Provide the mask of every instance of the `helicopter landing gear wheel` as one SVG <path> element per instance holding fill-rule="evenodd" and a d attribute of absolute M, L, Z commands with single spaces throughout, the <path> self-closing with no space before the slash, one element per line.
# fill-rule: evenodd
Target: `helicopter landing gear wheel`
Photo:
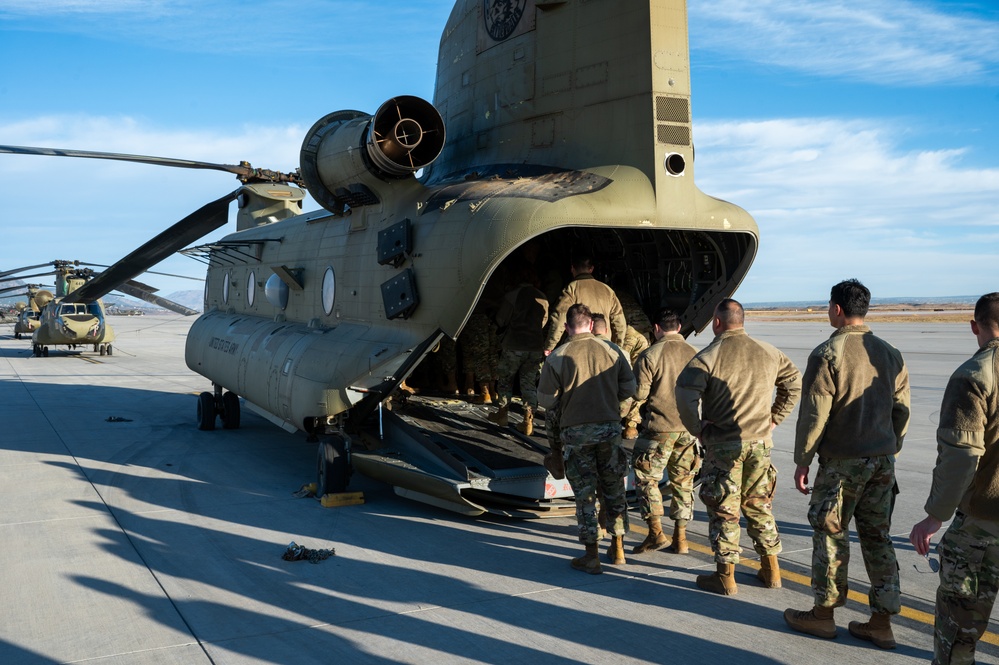
<path fill-rule="evenodd" d="M 112 354 L 112 346 L 111 344 L 107 344 L 106 347 L 106 354 L 109 356 L 113 355 Z"/>
<path fill-rule="evenodd" d="M 102 350 L 98 344 L 94 344 L 93 349 L 94 352 L 99 352 L 100 350 L 100 355 L 104 355 Z"/>
<path fill-rule="evenodd" d="M 238 395 L 232 392 L 225 392 L 222 397 L 222 408 L 221 417 L 224 429 L 238 429 L 240 425 L 240 405 Z"/>
<path fill-rule="evenodd" d="M 41 346 L 41 353 L 43 357 L 48 357 L 49 355 L 49 349 L 47 346 L 43 346 L 42 348 Z"/>
<path fill-rule="evenodd" d="M 343 492 L 347 487 L 351 474 L 348 446 L 344 438 L 338 434 L 321 440 L 318 447 L 317 468 L 317 496 L 321 497 L 327 494 Z"/>
<path fill-rule="evenodd" d="M 18 340 L 21 338 L 21 333 L 15 333 L 15 339 Z"/>
<path fill-rule="evenodd" d="M 197 410 L 198 426 L 199 430 L 209 431 L 215 429 L 216 410 L 214 397 L 212 393 L 206 392 L 199 393 Z"/>
<path fill-rule="evenodd" d="M 104 356 L 106 352 L 105 346 L 103 345 L 99 345 L 99 349 L 96 349 L 100 352 L 99 353 L 100 356 Z"/>

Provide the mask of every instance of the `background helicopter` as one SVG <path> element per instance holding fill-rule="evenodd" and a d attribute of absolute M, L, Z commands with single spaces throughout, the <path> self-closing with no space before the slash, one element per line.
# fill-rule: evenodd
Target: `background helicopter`
<path fill-rule="evenodd" d="M 154 303 L 160 306 L 185 315 L 197 315 L 197 311 L 155 295 L 155 288 L 129 279 L 115 285 L 105 279 L 104 292 L 90 288 L 87 294 L 81 296 L 80 291 L 101 274 L 86 266 L 96 265 L 73 261 L 56 260 L 49 264 L 41 264 L 0 272 L 0 279 L 18 277 L 20 273 L 51 266 L 51 271 L 20 276 L 26 278 L 55 276 L 54 292 L 38 288 L 28 287 L 28 301 L 15 326 L 15 336 L 31 333 L 34 356 L 48 356 L 50 346 L 64 345 L 72 348 L 92 345 L 94 351 L 102 355 L 113 355 L 114 331 L 106 319 L 105 305 L 100 298 L 113 290 Z M 18 285 L 4 290 L 25 288 Z"/>
<path fill-rule="evenodd" d="M 301 148 L 301 175 L 163 158 L 6 146 L 4 152 L 115 159 L 235 172 L 245 185 L 186 217 L 152 244 L 169 253 L 224 224 L 229 201 L 238 200 L 237 232 L 184 252 L 208 264 L 204 313 L 191 327 L 186 346 L 187 365 L 213 383 L 198 399 L 198 427 L 212 430 L 219 416 L 226 428 L 239 427 L 239 402 L 289 431 L 302 430 L 320 439 L 317 463 L 320 493 L 343 489 L 352 466 L 395 485 L 400 494 L 472 515 L 485 511 L 537 517 L 570 507 L 571 489 L 551 478 L 543 468 L 544 441 L 490 425 L 473 410 L 428 403 L 386 414 L 378 407 L 445 337 L 456 338 L 487 291 L 505 289 L 506 262 L 523 257 L 523 246 L 537 247 L 538 268 L 565 269 L 573 252 L 592 255 L 604 279 L 632 297 L 647 314 L 667 305 L 682 312 L 684 335 L 705 327 L 717 302 L 733 293 L 757 254 L 758 228 L 745 210 L 704 194 L 695 186 L 685 1 L 577 2 L 558 0 L 457 0 L 441 39 L 434 105 L 410 95 L 391 98 L 372 115 L 351 109 L 328 114 L 308 131 Z M 133 276 L 163 255 L 143 247 L 105 272 Z M 324 210 L 302 213 L 303 185 Z"/>
<path fill-rule="evenodd" d="M 19 339 L 24 335 L 31 335 L 38 326 L 41 307 L 39 302 L 47 297 L 51 298 L 51 293 L 43 290 L 41 285 L 31 284 L 26 285 L 18 284 L 17 285 L 0 288 L 0 294 L 26 289 L 25 294 L 26 302 L 17 302 L 14 307 L 15 316 L 14 321 L 14 331 L 15 339 Z"/>

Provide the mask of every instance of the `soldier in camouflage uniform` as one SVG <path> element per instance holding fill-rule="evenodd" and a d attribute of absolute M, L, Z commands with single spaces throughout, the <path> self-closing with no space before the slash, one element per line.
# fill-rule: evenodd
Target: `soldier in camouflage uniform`
<path fill-rule="evenodd" d="M 975 662 L 976 643 L 987 629 L 999 586 L 999 293 L 990 293 L 978 299 L 971 327 L 980 347 L 978 352 L 958 368 L 950 378 L 943 397 L 937 434 L 938 454 L 930 494 L 925 506 L 927 517 L 913 527 L 910 539 L 919 554 L 928 556 L 930 539 L 956 511 L 956 516 L 940 542 L 940 584 L 937 592 L 933 664 L 938 665 L 963 665 Z"/>
<path fill-rule="evenodd" d="M 813 529 L 812 585 L 815 601 L 813 609 L 806 611 L 787 609 L 783 618 L 792 629 L 823 638 L 836 637 L 834 609 L 847 603 L 850 522 L 855 519 L 863 558 L 870 579 L 869 604 L 873 615 L 868 623 L 850 622 L 849 633 L 887 650 L 896 646 L 890 624 L 891 616 L 900 612 L 899 574 L 890 531 L 895 488 L 895 457 L 901 449 L 909 418 L 909 376 L 901 355 L 895 348 L 874 335 L 864 321 L 870 302 L 870 291 L 857 280 L 847 280 L 832 286 L 827 317 L 836 332 L 809 355 L 795 440 L 795 487 L 807 496 L 809 466 L 817 453 L 819 466 L 808 510 L 808 520 Z"/>
<path fill-rule="evenodd" d="M 645 417 L 634 450 L 633 464 L 636 488 L 641 515 L 650 528 L 647 538 L 632 551 L 638 553 L 659 549 L 668 543 L 662 531 L 661 519 L 664 514 L 663 499 L 659 486 L 665 470 L 668 474 L 671 498 L 670 515 L 674 522 L 673 540 L 669 548 L 672 553 L 687 554 L 686 525 L 693 517 L 693 485 L 699 461 L 695 441 L 683 427 L 676 405 L 675 388 L 677 376 L 697 352 L 679 333 L 681 320 L 675 311 L 664 309 L 657 314 L 654 326 L 655 343 L 635 360 L 634 370 L 637 386 L 635 409 L 644 404 Z"/>
<path fill-rule="evenodd" d="M 641 420 L 640 409 L 641 404 L 636 400 L 630 399 L 623 402 L 621 406 L 624 431 L 622 437 L 629 440 L 637 439 L 638 435 L 637 427 Z M 645 338 L 630 326 L 626 327 L 625 343 L 619 347 L 626 355 L 633 367 L 639 356 L 649 345 Z M 608 327 L 605 315 L 601 313 L 593 313 L 593 334 L 597 337 L 606 341 L 610 341 Z"/>
<path fill-rule="evenodd" d="M 515 266 L 520 284 L 503 296 L 496 317 L 496 322 L 502 332 L 502 350 L 498 365 L 498 411 L 487 418 L 501 426 L 507 426 L 509 404 L 512 394 L 512 381 L 519 373 L 521 394 L 524 406 L 524 418 L 519 428 L 522 433 L 530 436 L 533 432 L 533 417 L 537 404 L 537 386 L 544 357 L 545 326 L 548 320 L 548 302 L 545 294 L 535 287 L 536 278 L 531 268 L 526 263 Z"/>
<path fill-rule="evenodd" d="M 608 552 L 608 560 L 614 564 L 624 564 L 623 538 L 629 527 L 624 479 L 628 469 L 627 451 L 622 447 L 619 414 L 620 402 L 634 394 L 635 382 L 629 362 L 619 348 L 593 336 L 591 313 L 586 305 L 576 304 L 567 309 L 564 328 L 570 340 L 553 351 L 544 364 L 538 390 L 539 404 L 547 410 L 558 404 L 561 435 L 565 458 L 565 471 L 575 496 L 579 538 L 586 548 L 586 555 L 572 560 L 572 568 L 592 574 L 601 573 L 598 550 L 599 534 L 596 504 L 598 488 L 602 495 L 612 539 Z"/>
<path fill-rule="evenodd" d="M 480 390 L 479 403 L 491 404 L 490 383 L 496 380 L 498 372 L 498 339 L 495 326 L 482 302 L 473 311 L 459 338 L 460 347 L 462 352 L 462 361 L 466 374 L 466 394 L 475 395 L 475 383 L 477 380 Z"/>
<path fill-rule="evenodd" d="M 800 394 L 801 375 L 787 356 L 773 346 L 749 337 L 744 328 L 744 310 L 736 300 L 724 299 L 716 307 L 712 324 L 714 340 L 696 355 L 679 374 L 676 387 L 677 408 L 685 429 L 700 439 L 705 448 L 703 481 L 699 495 L 709 514 L 709 534 L 717 566 L 715 574 L 696 577 L 696 584 L 703 589 L 724 595 L 738 593 L 733 571 L 740 554 L 740 511 L 747 521 L 747 530 L 765 567 L 760 577 L 768 587 L 780 586 L 776 556 L 782 549 L 772 510 L 772 500 L 775 489 L 776 471 L 771 464 L 772 430 L 790 414 Z M 775 385 L 777 397 L 771 402 Z"/>

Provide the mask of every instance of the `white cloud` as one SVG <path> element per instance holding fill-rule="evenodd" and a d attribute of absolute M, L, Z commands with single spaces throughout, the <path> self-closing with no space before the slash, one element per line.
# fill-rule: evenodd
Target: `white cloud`
<path fill-rule="evenodd" d="M 891 122 L 800 118 L 752 122 L 740 121 L 703 122 L 697 125 L 697 178 L 700 189 L 748 209 L 761 228 L 761 250 L 739 296 L 750 302 L 806 299 L 811 294 L 823 295 L 831 283 L 850 276 L 876 281 L 881 296 L 956 295 L 978 292 L 994 279 L 999 222 L 999 167 L 973 168 L 962 165 L 963 148 L 934 151 L 903 151 Z"/>
<path fill-rule="evenodd" d="M 995 79 L 996 67 L 999 62 L 999 22 L 978 15 L 958 13 L 959 7 L 912 0 L 835 0 L 828 2 L 789 0 L 690 0 L 691 43 L 699 48 L 731 54 L 735 57 L 806 73 L 832 77 L 858 79 L 881 84 L 928 86 L 971 83 Z"/>

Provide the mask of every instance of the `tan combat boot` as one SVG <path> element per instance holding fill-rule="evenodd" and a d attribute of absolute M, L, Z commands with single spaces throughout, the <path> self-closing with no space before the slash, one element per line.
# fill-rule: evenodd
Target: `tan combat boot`
<path fill-rule="evenodd" d="M 633 440 L 638 438 L 638 434 L 637 425 L 634 421 L 628 421 L 624 430 L 622 434 L 622 438 L 628 440 Z"/>
<path fill-rule="evenodd" d="M 584 556 L 577 558 L 571 559 L 571 566 L 575 569 L 594 575 L 602 573 L 599 557 L 598 547 L 598 543 L 586 544 L 586 552 Z"/>
<path fill-rule="evenodd" d="M 623 546 L 623 536 L 615 535 L 611 537 L 611 541 L 607 551 L 608 562 L 614 565 L 624 565 L 626 562 Z"/>
<path fill-rule="evenodd" d="M 738 590 L 734 577 L 734 564 L 718 563 L 716 572 L 710 575 L 701 575 L 696 577 L 696 583 L 699 588 L 715 593 L 723 595 L 735 595 Z"/>
<path fill-rule="evenodd" d="M 492 402 L 490 391 L 489 382 L 481 382 L 480 385 L 480 394 L 474 401 L 475 403 L 484 404 L 491 404 Z"/>
<path fill-rule="evenodd" d="M 848 626 L 849 633 L 857 638 L 869 641 L 882 649 L 896 649 L 896 644 L 891 627 L 891 614 L 880 613 L 873 613 L 869 622 L 863 623 L 855 621 L 851 621 Z"/>
<path fill-rule="evenodd" d="M 761 581 L 766 588 L 774 589 L 781 588 L 781 579 L 780 572 L 776 555 L 768 555 L 761 557 L 761 568 L 757 574 L 757 578 Z"/>
<path fill-rule="evenodd" d="M 686 528 L 685 524 L 675 520 L 672 541 L 665 549 L 666 551 L 677 554 L 685 554 L 689 553 L 689 548 L 686 537 Z"/>
<path fill-rule="evenodd" d="M 465 394 L 468 396 L 475 396 L 474 381 L 475 376 L 473 372 L 466 372 L 464 386 L 465 384 Z"/>
<path fill-rule="evenodd" d="M 784 619 L 788 626 L 794 630 L 825 639 L 832 639 L 838 636 L 833 616 L 834 608 L 814 606 L 812 610 L 806 611 L 800 611 L 789 608 L 784 613 Z"/>
<path fill-rule="evenodd" d="M 508 425 L 508 406 L 501 406 L 499 410 L 493 413 L 487 414 L 487 419 L 492 422 L 500 426 L 504 427 Z"/>
<path fill-rule="evenodd" d="M 667 544 L 667 539 L 661 528 L 661 520 L 660 516 L 649 516 L 646 521 L 649 528 L 649 533 L 643 542 L 635 546 L 632 551 L 636 554 L 657 550 Z"/>
<path fill-rule="evenodd" d="M 533 411 L 530 406 L 526 406 L 524 412 L 524 418 L 522 423 L 518 426 L 518 430 L 524 434 L 529 436 L 533 434 Z"/>

